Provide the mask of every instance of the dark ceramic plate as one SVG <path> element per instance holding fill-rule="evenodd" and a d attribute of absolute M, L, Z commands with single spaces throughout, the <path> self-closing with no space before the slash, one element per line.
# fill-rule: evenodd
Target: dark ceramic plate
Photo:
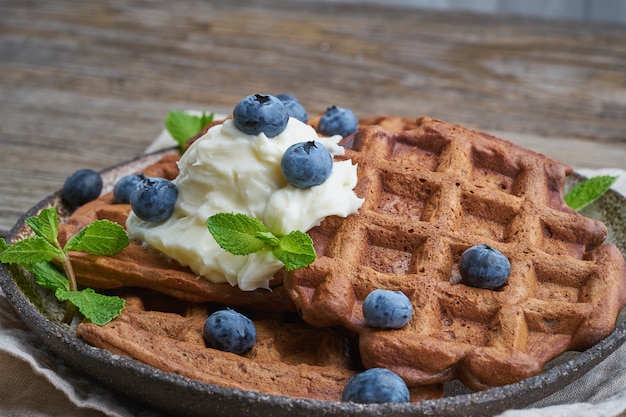
<path fill-rule="evenodd" d="M 164 372 L 144 364 L 89 345 L 75 337 L 72 329 L 58 324 L 62 309 L 51 294 L 38 289 L 21 269 L 0 265 L 0 283 L 8 299 L 22 319 L 46 344 L 56 354 L 77 370 L 114 391 L 162 412 L 179 416 L 307 416 L 419 416 L 494 415 L 511 408 L 523 408 L 555 392 L 576 380 L 595 366 L 622 344 L 626 338 L 626 325 L 622 316 L 615 331 L 604 340 L 583 353 L 568 353 L 549 364 L 542 374 L 517 383 L 472 394 L 459 384 L 453 382 L 446 387 L 446 398 L 406 404 L 361 405 L 357 404 L 296 399 L 225 388 L 188 379 L 175 374 Z M 609 229 L 608 240 L 616 244 L 625 254 L 626 242 L 626 200 L 615 192 L 610 192 L 584 211 L 585 215 L 602 220 Z M 109 169 L 102 173 L 105 181 L 105 191 L 110 191 L 118 178 L 152 163 L 165 152 L 158 152 Z M 24 226 L 24 219 L 51 205 L 57 206 L 62 219 L 65 212 L 57 193 L 42 201 L 26 213 L 12 229 L 9 239 L 22 238 L 28 233 Z M 570 185 L 581 178 L 576 177 L 570 180 Z"/>

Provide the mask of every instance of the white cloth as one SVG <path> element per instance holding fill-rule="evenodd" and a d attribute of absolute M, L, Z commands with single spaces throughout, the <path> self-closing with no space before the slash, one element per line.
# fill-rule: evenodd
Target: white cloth
<path fill-rule="evenodd" d="M 138 415 L 127 401 L 79 374 L 54 355 L 35 334 L 28 329 L 17 315 L 0 288 L 0 415 L 4 417 L 49 417 L 53 416 L 76 417 L 132 417 Z"/>
<path fill-rule="evenodd" d="M 68 367 L 51 352 L 21 321 L 0 289 L 0 412 L 2 417 L 47 417 L 61 415 L 65 417 L 158 417 L 159 413 L 139 408 L 135 404 L 94 383 Z M 590 372 L 568 386 L 523 410 L 509 410 L 499 417 L 613 417 L 622 415 L 626 410 L 626 343 Z M 599 170 L 577 170 L 587 177 L 598 175 L 618 175 L 619 178 L 612 188 L 626 196 L 626 171 L 609 169 Z M 162 133 L 147 150 L 152 151 L 175 144 L 167 133 Z"/>

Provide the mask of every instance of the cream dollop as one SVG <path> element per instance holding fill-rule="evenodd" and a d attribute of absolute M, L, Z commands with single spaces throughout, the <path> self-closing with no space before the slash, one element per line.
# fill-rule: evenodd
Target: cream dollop
<path fill-rule="evenodd" d="M 213 127 L 189 147 L 179 161 L 179 174 L 174 181 L 178 188 L 178 198 L 172 216 L 164 222 L 154 223 L 142 221 L 132 211 L 127 221 L 128 232 L 134 238 L 141 239 L 213 283 L 227 282 L 245 291 L 268 287 L 273 275 L 284 265 L 274 257 L 270 249 L 243 256 L 229 254 L 215 242 L 205 223 L 208 217 L 218 213 L 242 213 L 260 219 L 274 235 L 283 235 L 295 230 L 306 232 L 330 215 L 346 216 L 356 213 L 363 202 L 353 191 L 357 181 L 357 167 L 348 160 L 334 162 L 331 174 L 323 184 L 306 189 L 292 187 L 281 174 L 280 163 L 285 150 L 294 143 L 315 140 L 323 144 L 332 155 L 343 155 L 344 149 L 337 144 L 341 137 L 319 137 L 313 128 L 291 117 L 286 128 L 280 135 L 270 139 L 263 134 L 247 135 L 236 128 L 231 119 Z"/>

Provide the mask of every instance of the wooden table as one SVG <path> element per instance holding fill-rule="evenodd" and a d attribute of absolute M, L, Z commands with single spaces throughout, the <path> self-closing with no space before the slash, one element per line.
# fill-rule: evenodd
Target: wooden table
<path fill-rule="evenodd" d="M 237 1 L 143 1 L 105 0 L 97 2 L 1 0 L 0 9 L 0 235 L 5 235 L 21 213 L 61 186 L 68 175 L 80 168 L 100 169 L 140 154 L 161 130 L 167 112 L 176 109 L 206 109 L 229 113 L 240 98 L 253 93 L 293 93 L 313 115 L 333 104 L 351 108 L 359 115 L 377 114 L 428 115 L 486 130 L 530 147 L 578 167 L 626 167 L 626 27 L 552 22 L 371 6 L 338 5 L 308 1 L 249 0 Z"/>

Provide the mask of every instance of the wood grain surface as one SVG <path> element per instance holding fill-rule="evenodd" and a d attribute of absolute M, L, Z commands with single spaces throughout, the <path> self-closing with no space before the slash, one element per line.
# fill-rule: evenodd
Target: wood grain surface
<path fill-rule="evenodd" d="M 358 115 L 391 114 L 410 116 L 427 115 L 493 132 L 578 167 L 605 167 L 626 168 L 626 26 L 580 24 L 438 12 L 386 7 L 332 4 L 309 1 L 248 0 L 238 1 L 157 0 L 80 2 L 71 0 L 0 0 L 0 236 L 6 235 L 21 213 L 58 188 L 69 174 L 80 168 L 100 169 L 139 155 L 161 131 L 167 111 L 179 109 L 204 109 L 228 113 L 241 98 L 251 93 L 293 93 L 313 115 L 334 104 L 352 108 Z"/>

